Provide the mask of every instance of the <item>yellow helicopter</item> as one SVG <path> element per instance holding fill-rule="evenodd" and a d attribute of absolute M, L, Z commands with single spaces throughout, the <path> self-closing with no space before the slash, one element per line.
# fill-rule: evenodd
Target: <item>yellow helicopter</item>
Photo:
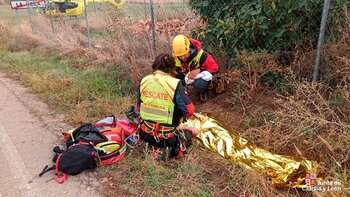
<path fill-rule="evenodd" d="M 118 9 L 122 7 L 122 6 L 125 2 L 125 0 L 87 0 L 87 2 L 91 2 L 104 3 L 110 4 L 114 6 L 114 7 Z"/>
<path fill-rule="evenodd" d="M 54 16 L 52 17 L 65 16 L 76 17 L 82 15 L 84 12 L 84 0 L 73 0 L 75 1 L 69 0 L 62 1 L 58 0 L 54 0 L 49 3 L 48 3 L 44 9 L 44 14 L 47 16 Z M 122 7 L 122 6 L 125 2 L 125 0 L 86 0 L 86 4 L 91 3 L 89 2 L 106 3 L 113 5 L 114 7 L 118 9 Z"/>
<path fill-rule="evenodd" d="M 45 7 L 44 12 L 44 14 L 47 16 L 54 16 L 52 17 L 65 16 L 76 17 L 83 14 L 84 10 L 84 4 L 80 2 L 74 1 L 52 1 Z"/>

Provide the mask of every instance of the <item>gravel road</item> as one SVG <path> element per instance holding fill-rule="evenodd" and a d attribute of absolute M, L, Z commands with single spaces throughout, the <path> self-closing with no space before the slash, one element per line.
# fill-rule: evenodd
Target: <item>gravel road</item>
<path fill-rule="evenodd" d="M 99 184 L 97 171 L 89 172 L 85 172 L 76 176 L 69 176 L 68 180 L 62 184 L 58 184 L 54 179 L 54 173 L 52 170 L 39 178 L 38 175 L 46 164 L 52 164 L 52 148 L 57 145 L 62 145 L 63 141 L 61 136 L 61 132 L 71 129 L 69 125 L 64 124 L 62 115 L 52 113 L 37 95 L 30 93 L 28 89 L 23 87 L 16 82 L 5 77 L 4 73 L 0 73 L 0 197 L 12 197 L 25 196 L 23 197 L 40 196 L 46 197 L 55 196 L 66 196 L 71 197 L 84 196 L 99 196 L 97 190 Z"/>

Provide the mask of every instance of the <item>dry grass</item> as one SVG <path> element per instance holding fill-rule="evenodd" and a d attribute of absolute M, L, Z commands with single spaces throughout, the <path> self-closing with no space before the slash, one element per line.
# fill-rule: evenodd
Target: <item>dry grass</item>
<path fill-rule="evenodd" d="M 238 194 L 250 196 L 256 196 L 277 195 L 281 193 L 271 188 L 268 181 L 264 177 L 225 160 L 195 145 L 186 159 L 172 159 L 166 163 L 155 161 L 151 155 L 151 151 L 145 145 L 132 150 L 125 160 L 104 172 L 105 176 L 100 180 L 108 182 L 102 185 L 101 191 L 104 196 L 112 196 L 117 193 L 121 195 L 130 196 L 231 196 L 234 194 Z"/>
<path fill-rule="evenodd" d="M 206 104 L 206 108 L 224 114 L 227 123 L 243 118 L 242 125 L 238 125 L 243 136 L 263 148 L 273 152 L 293 156 L 303 156 L 308 159 L 320 161 L 321 174 L 328 180 L 341 180 L 343 196 L 349 195 L 349 169 L 350 154 L 349 117 L 350 113 L 349 76 L 349 47 L 344 44 L 327 46 L 324 52 L 329 51 L 323 58 L 321 68 L 322 83 L 313 86 L 305 81 L 311 74 L 315 51 L 294 53 L 295 58 L 291 65 L 293 73 L 284 68 L 279 61 L 276 54 L 259 53 L 249 54 L 243 51 L 241 55 L 242 69 L 232 71 L 230 75 L 233 79 L 230 89 L 225 95 L 220 95 L 221 103 L 214 99 Z M 85 31 L 85 23 L 60 20 L 55 21 L 56 32 L 52 32 L 49 22 L 46 18 L 37 17 L 36 32 L 32 34 L 30 27 L 23 25 L 17 28 L 0 24 L 0 35 L 11 35 L 6 37 L 0 36 L 0 49 L 5 49 L 16 55 L 22 55 L 25 60 L 21 61 L 9 55 L 7 51 L 0 50 L 0 57 L 6 56 L 6 60 L 10 65 L 4 68 L 15 77 L 25 81 L 34 91 L 43 94 L 51 106 L 63 105 L 68 122 L 74 124 L 93 121 L 109 114 L 121 115 L 133 101 L 129 94 L 112 97 L 108 89 L 103 89 L 105 83 L 100 80 L 101 76 L 106 77 L 115 70 L 122 74 L 113 76 L 107 81 L 116 81 L 115 86 L 124 81 L 130 80 L 132 87 L 124 88 L 120 86 L 121 91 L 133 93 L 142 77 L 151 71 L 150 66 L 153 60 L 150 32 L 146 31 L 137 34 L 127 31 L 131 20 L 120 18 L 121 13 L 108 13 L 104 22 L 97 16 L 90 16 L 93 41 L 93 47 L 89 49 Z M 186 159 L 174 160 L 168 163 L 156 163 L 145 146 L 130 151 L 127 157 L 116 165 L 100 169 L 103 196 L 268 196 L 306 196 L 312 194 L 291 190 L 280 190 L 271 187 L 270 182 L 262 176 L 223 159 L 203 149 L 196 145 Z M 170 52 L 171 34 L 157 37 L 158 52 Z M 64 69 L 57 65 L 60 69 L 45 68 L 45 72 L 36 68 L 58 63 L 64 63 Z M 35 60 L 29 59 L 30 54 L 52 57 L 52 59 Z M 339 195 L 339 193 L 327 193 L 326 195 Z M 279 76 L 283 76 L 283 80 L 278 82 Z M 29 64 L 24 66 L 19 66 L 15 64 Z"/>
<path fill-rule="evenodd" d="M 261 103 L 266 101 L 263 100 L 271 94 L 271 89 L 275 88 L 278 92 L 278 87 L 268 87 L 271 85 L 282 85 L 283 81 L 279 82 L 279 84 L 272 84 L 276 81 L 271 77 L 271 84 L 264 84 L 265 78 L 269 77 L 268 74 L 271 73 L 278 75 L 286 75 L 285 69 L 280 65 L 277 58 L 277 54 L 269 54 L 265 52 L 249 54 L 245 51 L 241 52 L 240 60 L 243 68 L 235 69 L 231 69 L 230 74 L 232 81 L 231 86 L 233 86 L 232 90 L 232 94 L 229 98 L 229 102 L 233 104 L 234 108 L 239 111 L 244 115 L 251 112 L 255 110 L 257 103 Z M 288 93 L 287 87 L 283 88 L 281 86 L 281 93 Z M 269 101 L 268 99 L 264 105 L 269 106 Z M 275 93 L 272 92 L 272 97 Z"/>
<path fill-rule="evenodd" d="M 100 119 L 108 115 L 113 114 L 117 117 L 122 117 L 124 116 L 124 112 L 132 105 L 132 101 L 127 97 L 123 97 L 112 100 L 104 98 L 98 99 L 92 102 L 87 100 L 82 101 L 77 103 L 73 108 L 66 113 L 66 119 L 68 122 L 75 123 L 79 123 L 95 121 Z"/>
<path fill-rule="evenodd" d="M 228 97 L 227 101 L 234 110 L 228 110 L 224 113 L 219 113 L 224 116 L 235 117 L 234 124 L 222 116 L 219 120 L 226 120 L 232 128 L 239 131 L 243 137 L 265 149 L 278 154 L 300 157 L 318 161 L 320 166 L 318 176 L 330 181 L 338 181 L 342 183 L 340 192 L 332 192 L 318 193 L 319 196 L 346 196 L 350 195 L 349 184 L 350 152 L 350 121 L 349 117 L 350 113 L 349 76 L 350 49 L 347 35 L 336 44 L 326 44 L 322 53 L 320 82 L 314 85 L 307 81 L 311 79 L 315 57 L 315 50 L 305 51 L 296 51 L 290 54 L 291 60 L 290 66 L 283 65 L 277 54 L 259 53 L 248 53 L 244 51 L 240 54 L 241 69 L 231 69 L 232 75 L 231 91 L 227 93 Z M 216 108 L 223 110 L 228 106 L 224 102 L 223 107 L 206 105 L 202 109 L 209 111 L 217 111 Z M 272 194 L 264 190 L 263 195 L 268 196 Z M 307 195 L 311 193 L 299 193 L 296 195 Z"/>
<path fill-rule="evenodd" d="M 258 62 L 261 56 L 257 54 L 249 55 L 247 59 L 243 52 L 242 61 L 246 68 L 238 70 L 240 77 L 235 82 L 236 88 L 233 92 L 230 102 L 243 112 L 245 117 L 240 128 L 244 129 L 242 135 L 259 146 L 272 152 L 284 155 L 292 155 L 318 161 L 320 166 L 318 174 L 326 180 L 342 182 L 341 192 L 326 192 L 318 195 L 340 195 L 344 196 L 349 195 L 349 185 L 350 149 L 350 131 L 349 122 L 350 109 L 349 80 L 350 74 L 348 70 L 350 56 L 349 45 L 338 44 L 326 46 L 325 50 L 330 52 L 323 56 L 321 71 L 321 83 L 315 84 L 305 81 L 306 76 L 312 75 L 313 61 L 305 61 L 311 56 L 307 53 L 302 56 L 297 55 L 291 66 L 296 72 L 282 67 L 273 55 L 263 55 L 265 62 Z M 282 73 L 284 77 L 282 85 L 289 86 L 291 91 L 283 92 L 283 94 L 275 94 L 278 92 L 271 92 L 271 87 L 263 81 L 263 77 L 266 71 L 271 72 Z M 265 103 L 266 98 L 270 103 Z"/>
<path fill-rule="evenodd" d="M 320 167 L 319 176 L 323 177 L 329 180 L 337 180 L 343 182 L 342 190 L 345 195 L 348 191 L 348 179 L 346 173 L 350 166 L 350 159 L 349 155 L 350 139 L 349 116 L 343 112 L 340 108 L 349 108 L 349 97 L 345 98 L 343 93 L 347 94 L 348 90 L 343 89 L 339 95 L 332 94 L 333 98 L 343 98 L 341 106 L 332 106 L 331 102 L 325 98 L 329 92 L 325 91 L 323 85 L 313 85 L 306 83 L 296 83 L 296 91 L 294 95 L 289 97 L 281 97 L 275 103 L 281 108 L 273 113 L 274 120 L 266 121 L 264 125 L 256 128 L 251 128 L 246 131 L 245 135 L 254 136 L 255 141 L 262 147 L 276 153 L 287 155 L 298 155 L 313 160 L 319 161 Z M 267 136 L 275 136 L 272 138 Z"/>

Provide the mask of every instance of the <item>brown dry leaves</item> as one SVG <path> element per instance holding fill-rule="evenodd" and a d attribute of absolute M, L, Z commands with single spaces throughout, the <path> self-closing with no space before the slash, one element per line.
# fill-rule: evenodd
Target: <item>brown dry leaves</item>
<path fill-rule="evenodd" d="M 163 21 L 159 21 L 155 22 L 155 30 L 156 34 L 176 35 L 177 34 L 187 32 L 189 28 L 188 27 L 194 23 L 195 23 L 194 19 L 187 19 L 184 18 L 180 19 L 166 19 Z M 150 32 L 152 24 L 150 20 L 141 20 L 127 28 L 131 31 L 135 33 Z"/>

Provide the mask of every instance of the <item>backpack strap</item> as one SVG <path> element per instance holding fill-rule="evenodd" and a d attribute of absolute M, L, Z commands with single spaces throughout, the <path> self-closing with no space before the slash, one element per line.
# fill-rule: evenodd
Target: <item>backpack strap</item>
<path fill-rule="evenodd" d="M 40 177 L 49 171 L 54 170 L 55 166 L 56 165 L 54 165 L 50 167 L 49 168 L 47 164 L 39 175 L 39 177 Z"/>
<path fill-rule="evenodd" d="M 56 183 L 57 181 L 60 185 L 61 184 L 66 180 L 68 179 L 68 176 L 64 173 L 60 172 L 62 173 L 59 172 L 58 165 L 59 161 L 61 158 L 63 154 L 62 153 L 60 154 L 59 155 L 56 161 L 55 170 L 55 177 Z"/>

